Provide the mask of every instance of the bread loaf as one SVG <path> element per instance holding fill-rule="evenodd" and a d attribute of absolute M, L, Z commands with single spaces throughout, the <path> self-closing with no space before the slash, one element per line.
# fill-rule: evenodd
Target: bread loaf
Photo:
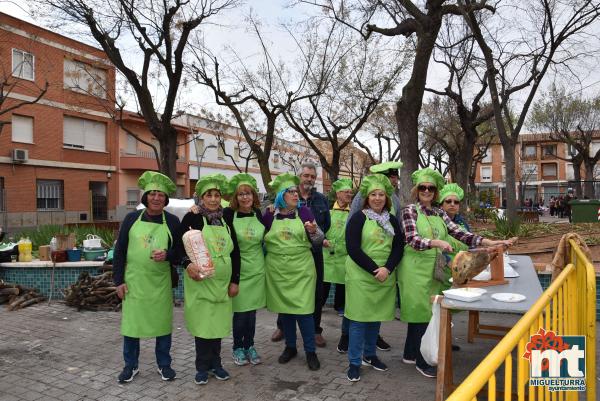
<path fill-rule="evenodd" d="M 192 263 L 200 267 L 200 274 L 201 278 L 207 278 L 214 275 L 214 267 L 210 255 L 203 238 L 201 230 L 195 230 L 191 229 L 182 235 L 182 239 L 186 253 Z"/>

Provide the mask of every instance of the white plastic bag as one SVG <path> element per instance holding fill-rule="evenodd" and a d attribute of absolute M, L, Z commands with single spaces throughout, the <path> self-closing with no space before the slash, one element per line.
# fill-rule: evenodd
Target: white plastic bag
<path fill-rule="evenodd" d="M 439 294 L 436 296 L 432 306 L 432 317 L 423 336 L 421 341 L 420 352 L 427 363 L 432 366 L 437 366 L 438 360 L 439 337 L 440 323 L 440 305 L 438 301 Z"/>
<path fill-rule="evenodd" d="M 211 257 L 204 241 L 202 233 L 200 230 L 195 230 L 191 229 L 183 234 L 182 239 L 186 253 L 192 263 L 200 267 L 200 274 L 201 278 L 208 278 L 214 275 L 214 269 Z"/>

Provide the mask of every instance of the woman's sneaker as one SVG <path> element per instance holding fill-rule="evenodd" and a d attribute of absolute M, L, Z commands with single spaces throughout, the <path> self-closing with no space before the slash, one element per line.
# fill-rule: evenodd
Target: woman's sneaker
<path fill-rule="evenodd" d="M 246 350 L 247 360 L 253 365 L 257 365 L 261 363 L 261 359 L 253 345 Z"/>
<path fill-rule="evenodd" d="M 243 348 L 235 348 L 232 354 L 234 363 L 239 366 L 243 366 L 249 363 L 246 353 Z"/>
<path fill-rule="evenodd" d="M 378 335 L 377 339 L 376 344 L 377 349 L 381 351 L 388 351 L 392 348 L 391 347 L 382 337 Z"/>
<path fill-rule="evenodd" d="M 356 382 L 360 380 L 360 365 L 354 365 L 350 364 L 347 373 L 347 379 L 352 382 Z"/>
<path fill-rule="evenodd" d="M 159 375 L 160 374 L 163 381 L 171 381 L 175 379 L 176 377 L 176 373 L 171 367 L 167 366 L 167 367 L 160 368 L 159 366 L 158 371 Z"/>
<path fill-rule="evenodd" d="M 204 385 L 208 383 L 208 373 L 205 371 L 198 371 L 195 376 L 195 383 L 198 385 Z"/>
<path fill-rule="evenodd" d="M 412 359 L 406 356 L 403 356 L 402 361 L 403 363 L 408 364 L 415 365 L 416 363 L 416 358 L 412 358 Z"/>
<path fill-rule="evenodd" d="M 437 374 L 437 368 L 432 366 L 429 366 L 425 368 L 422 368 L 418 366 L 416 366 L 416 370 L 424 376 L 430 378 L 436 378 Z"/>
<path fill-rule="evenodd" d="M 362 362 L 363 365 L 367 365 L 372 367 L 376 370 L 381 371 L 387 371 L 388 367 L 383 362 L 379 360 L 377 356 L 369 356 L 371 357 L 364 356 Z"/>
<path fill-rule="evenodd" d="M 337 351 L 340 353 L 347 353 L 348 349 L 348 345 L 349 339 L 348 335 L 346 335 L 342 334 L 340 338 L 339 342 L 337 346 Z"/>
<path fill-rule="evenodd" d="M 121 383 L 127 383 L 132 381 L 134 377 L 138 374 L 139 370 L 138 368 L 134 368 L 126 366 L 119 375 L 118 378 L 118 382 Z"/>
<path fill-rule="evenodd" d="M 210 368 L 209 373 L 219 380 L 224 381 L 229 379 L 230 377 L 227 371 L 222 367 L 217 367 L 219 368 L 211 369 Z"/>

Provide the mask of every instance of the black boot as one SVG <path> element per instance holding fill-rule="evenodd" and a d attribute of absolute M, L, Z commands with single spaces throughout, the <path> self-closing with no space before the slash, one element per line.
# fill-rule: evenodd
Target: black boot
<path fill-rule="evenodd" d="M 347 353 L 348 349 L 349 339 L 348 335 L 344 334 L 342 334 L 340 338 L 339 342 L 337 346 L 337 351 L 340 353 Z"/>
<path fill-rule="evenodd" d="M 315 371 L 320 369 L 320 363 L 315 352 L 306 352 L 306 357 L 308 366 L 310 370 Z"/>
<path fill-rule="evenodd" d="M 283 364 L 287 363 L 293 358 L 297 355 L 297 350 L 296 348 L 286 347 L 283 352 L 280 356 L 278 360 L 279 363 Z"/>

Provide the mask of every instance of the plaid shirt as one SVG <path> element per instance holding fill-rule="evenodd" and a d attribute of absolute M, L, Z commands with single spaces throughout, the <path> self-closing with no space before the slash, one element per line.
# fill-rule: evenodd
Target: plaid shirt
<path fill-rule="evenodd" d="M 418 216 L 417 207 L 419 207 L 421 212 L 427 216 L 437 216 L 442 217 L 448 229 L 448 234 L 471 247 L 478 246 L 484 238 L 472 233 L 463 231 L 456 223 L 454 223 L 444 211 L 435 207 L 428 210 L 421 205 L 412 204 L 402 209 L 402 219 L 401 223 L 405 234 L 406 243 L 417 250 L 424 250 L 431 249 L 431 239 L 421 237 L 418 232 L 416 227 L 416 223 Z"/>

